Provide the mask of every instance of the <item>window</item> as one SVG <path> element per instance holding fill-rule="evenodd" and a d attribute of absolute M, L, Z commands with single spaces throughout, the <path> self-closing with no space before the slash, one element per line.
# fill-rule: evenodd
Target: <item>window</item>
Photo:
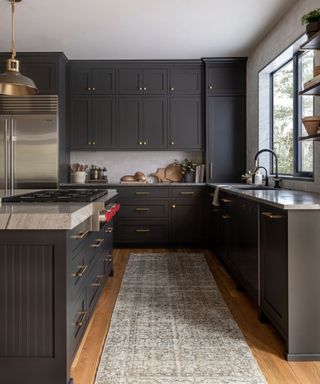
<path fill-rule="evenodd" d="M 311 177 L 313 173 L 313 142 L 301 141 L 298 140 L 299 136 L 305 136 L 306 134 L 301 118 L 305 116 L 309 116 L 314 114 L 314 101 L 312 96 L 299 96 L 298 92 L 303 88 L 303 83 L 309 80 L 313 77 L 314 62 L 314 55 L 313 51 L 303 52 L 297 52 L 291 59 L 275 70 L 270 74 L 271 80 L 271 116 L 270 120 L 271 124 L 271 147 L 277 153 L 279 161 L 279 174 L 304 177 Z M 275 164 L 272 164 L 271 169 L 275 172 Z"/>

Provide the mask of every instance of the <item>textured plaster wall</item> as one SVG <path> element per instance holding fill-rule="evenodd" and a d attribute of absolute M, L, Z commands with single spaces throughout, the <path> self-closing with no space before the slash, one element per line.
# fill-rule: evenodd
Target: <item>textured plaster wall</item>
<path fill-rule="evenodd" d="M 300 24 L 300 17 L 311 10 L 320 6 L 319 0 L 299 0 L 293 2 L 293 6 L 290 10 L 274 28 L 265 37 L 258 45 L 249 56 L 248 60 L 247 75 L 247 165 L 248 169 L 253 167 L 253 160 L 255 152 L 263 147 L 259 147 L 259 116 L 258 112 L 259 100 L 258 77 L 259 71 L 263 68 L 289 46 L 304 33 L 305 28 Z M 302 190 L 320 192 L 320 142 L 316 142 L 314 154 L 314 182 L 310 182 L 289 180 L 283 180 L 284 187 Z M 264 139 L 260 137 L 260 143 Z"/>
<path fill-rule="evenodd" d="M 132 151 L 120 152 L 122 151 L 108 152 L 104 151 L 98 152 L 71 152 L 70 163 L 84 163 L 90 166 L 95 165 L 99 167 L 106 167 L 108 171 L 108 176 L 109 182 L 114 183 L 119 182 L 122 176 L 133 174 L 138 171 L 142 172 L 147 176 L 155 172 L 159 168 L 165 167 L 171 163 L 176 159 L 180 161 L 186 158 L 191 159 L 198 164 L 202 164 L 202 152 L 198 151 L 193 152 L 173 151 L 145 151 L 147 152 Z M 154 181 L 153 178 L 149 178 L 150 182 Z"/>

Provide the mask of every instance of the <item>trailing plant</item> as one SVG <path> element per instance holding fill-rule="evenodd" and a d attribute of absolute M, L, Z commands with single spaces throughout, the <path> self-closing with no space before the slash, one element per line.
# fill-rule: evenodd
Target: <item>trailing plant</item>
<path fill-rule="evenodd" d="M 316 8 L 318 9 L 315 9 L 306 14 L 301 17 L 301 23 L 304 24 L 309 24 L 313 22 L 319 21 L 320 19 L 320 8 Z"/>

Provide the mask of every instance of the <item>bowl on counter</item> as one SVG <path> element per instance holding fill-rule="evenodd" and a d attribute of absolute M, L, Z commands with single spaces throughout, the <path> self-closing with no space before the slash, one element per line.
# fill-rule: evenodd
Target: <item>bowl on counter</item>
<path fill-rule="evenodd" d="M 320 116 L 307 116 L 303 118 L 302 117 L 302 121 L 304 126 L 306 130 L 308 135 L 315 135 L 317 134 L 319 130 L 320 120 Z"/>

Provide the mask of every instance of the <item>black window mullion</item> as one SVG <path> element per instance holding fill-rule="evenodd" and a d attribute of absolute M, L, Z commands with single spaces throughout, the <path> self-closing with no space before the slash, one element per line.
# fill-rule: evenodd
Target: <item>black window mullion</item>
<path fill-rule="evenodd" d="M 301 116 L 301 107 L 299 97 L 299 87 L 301 76 L 299 69 L 299 58 L 297 54 L 293 58 L 293 167 L 294 167 L 293 171 L 293 175 L 297 175 L 301 167 L 301 158 L 299 148 L 300 144 L 299 143 L 299 116 Z"/>

